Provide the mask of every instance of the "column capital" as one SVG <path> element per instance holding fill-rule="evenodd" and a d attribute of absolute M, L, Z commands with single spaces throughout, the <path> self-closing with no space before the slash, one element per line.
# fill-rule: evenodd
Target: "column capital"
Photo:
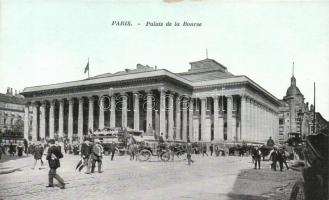
<path fill-rule="evenodd" d="M 212 95 L 212 97 L 215 101 L 216 98 L 218 101 L 219 96 L 217 95 Z"/>
<path fill-rule="evenodd" d="M 158 90 L 160 93 L 164 93 L 168 91 L 168 89 L 164 87 L 159 87 Z"/>
<path fill-rule="evenodd" d="M 79 97 L 78 99 L 79 103 L 83 103 L 84 99 L 83 97 Z"/>
<path fill-rule="evenodd" d="M 134 97 L 136 95 L 140 95 L 140 92 L 136 90 L 131 92 L 133 93 Z"/>
<path fill-rule="evenodd" d="M 54 100 L 50 100 L 50 102 L 49 100 L 50 106 L 54 106 L 56 102 L 55 98 Z"/>
<path fill-rule="evenodd" d="M 152 95 L 153 95 L 153 93 L 151 89 L 147 89 L 149 90 L 145 90 L 145 92 L 147 96 Z"/>
<path fill-rule="evenodd" d="M 88 100 L 90 101 L 94 101 L 95 100 L 95 96 L 91 95 L 93 96 L 88 96 Z"/>
<path fill-rule="evenodd" d="M 226 99 L 233 99 L 233 95 L 225 95 Z"/>
<path fill-rule="evenodd" d="M 63 99 L 58 99 L 56 100 L 60 103 L 64 103 L 65 99 L 66 98 L 61 98 Z"/>

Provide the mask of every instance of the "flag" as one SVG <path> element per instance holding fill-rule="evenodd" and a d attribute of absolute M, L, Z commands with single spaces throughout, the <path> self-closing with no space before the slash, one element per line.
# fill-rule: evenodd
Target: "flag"
<path fill-rule="evenodd" d="M 88 71 L 89 73 L 89 58 L 86 66 L 84 70 L 84 74 L 85 73 Z"/>

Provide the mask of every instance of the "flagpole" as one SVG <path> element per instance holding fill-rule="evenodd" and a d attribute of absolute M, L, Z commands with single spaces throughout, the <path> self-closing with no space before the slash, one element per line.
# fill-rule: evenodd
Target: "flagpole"
<path fill-rule="evenodd" d="M 88 58 L 88 78 L 90 77 L 90 73 L 89 75 L 90 70 L 89 61 L 89 56 Z"/>

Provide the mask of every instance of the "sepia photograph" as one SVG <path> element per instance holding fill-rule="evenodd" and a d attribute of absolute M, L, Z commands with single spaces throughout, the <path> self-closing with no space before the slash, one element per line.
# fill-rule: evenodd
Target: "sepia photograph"
<path fill-rule="evenodd" d="M 286 0 L 280 1 L 234 0 L 0 0 L 0 200 L 97 200 L 101 199 L 120 200 L 328 200 L 329 182 L 329 58 L 329 1 L 319 0 Z"/>

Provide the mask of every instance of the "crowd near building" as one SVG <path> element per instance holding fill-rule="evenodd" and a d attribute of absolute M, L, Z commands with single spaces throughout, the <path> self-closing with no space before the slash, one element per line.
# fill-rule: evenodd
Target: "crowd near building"
<path fill-rule="evenodd" d="M 212 59 L 207 59 L 190 63 L 191 67 L 187 72 L 179 73 L 174 73 L 167 70 L 138 64 L 135 69 L 128 69 L 115 73 L 108 73 L 77 81 L 31 87 L 26 87 L 21 94 L 26 98 L 25 111 L 25 122 L 29 120 L 32 111 L 32 124 L 25 123 L 24 134 L 26 138 L 31 137 L 33 141 L 49 138 L 57 138 L 66 137 L 71 140 L 80 140 L 92 130 L 101 129 L 105 127 L 120 127 L 147 132 L 151 130 L 159 135 L 163 134 L 164 138 L 168 140 L 212 142 L 210 141 L 221 141 L 234 142 L 238 141 L 255 142 L 265 142 L 270 136 L 278 141 L 278 126 L 280 101 L 270 93 L 246 76 L 236 76 L 229 72 L 226 67 Z"/>

